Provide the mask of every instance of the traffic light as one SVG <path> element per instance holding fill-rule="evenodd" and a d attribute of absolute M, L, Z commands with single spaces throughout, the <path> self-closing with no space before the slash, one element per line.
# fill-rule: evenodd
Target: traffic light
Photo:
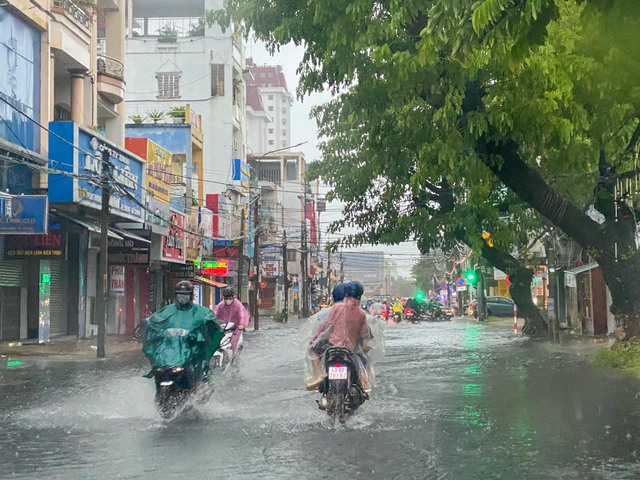
<path fill-rule="evenodd" d="M 423 302 L 424 300 L 425 295 L 424 294 L 422 291 L 417 291 L 415 294 L 415 300 L 419 303 Z"/>
<path fill-rule="evenodd" d="M 477 273 L 472 269 L 469 269 L 465 272 L 464 277 L 468 283 L 472 285 L 476 283 L 478 279 Z"/>

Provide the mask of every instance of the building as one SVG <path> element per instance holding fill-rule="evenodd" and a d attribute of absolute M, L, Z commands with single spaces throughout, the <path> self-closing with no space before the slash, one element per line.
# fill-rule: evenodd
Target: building
<path fill-rule="evenodd" d="M 385 291 L 385 256 L 384 252 L 378 251 L 364 251 L 360 252 L 344 252 L 341 254 L 342 260 L 342 270 L 345 281 L 358 281 L 362 283 L 364 287 L 366 295 L 378 295 L 390 293 Z"/>
<path fill-rule="evenodd" d="M 247 144 L 251 152 L 265 152 L 280 149 L 287 149 L 291 144 L 291 109 L 294 99 L 293 95 L 289 92 L 284 74 L 281 66 L 264 65 L 260 66 L 254 64 L 252 59 L 248 58 L 245 63 L 250 74 L 247 78 L 247 123 L 248 139 Z"/>
<path fill-rule="evenodd" d="M 204 167 L 202 173 L 203 187 L 199 194 L 204 203 L 207 194 L 224 193 L 232 179 L 233 159 L 245 160 L 245 93 L 243 74 L 245 66 L 242 40 L 240 36 L 204 22 L 205 10 L 217 8 L 215 0 L 183 0 L 179 2 L 167 0 L 132 0 L 132 15 L 129 34 L 126 40 L 127 93 L 126 102 L 128 116 L 137 123 L 161 123 L 165 121 L 183 121 L 185 106 L 188 102 L 201 116 L 203 128 Z"/>
<path fill-rule="evenodd" d="M 49 121 L 73 122 L 85 136 L 97 136 L 114 148 L 123 146 L 123 120 L 124 76 L 123 65 L 125 13 L 125 0 L 100 0 L 94 7 L 80 7 L 70 0 L 51 0 L 37 3 L 21 0 L 5 0 L 0 8 L 0 58 L 8 64 L 7 81 L 0 82 L 0 114 L 4 121 L 0 123 L 0 159 L 3 163 L 2 191 L 11 194 L 47 194 L 52 183 L 46 170 L 58 172 L 69 168 L 77 157 L 68 151 L 66 157 L 49 160 L 43 153 L 52 151 Z M 73 233 L 78 225 L 59 215 L 58 206 L 49 198 L 52 213 L 20 200 L 22 216 L 28 214 L 30 208 L 38 208 L 37 217 L 44 220 L 45 229 L 14 235 L 16 229 L 7 227 L 17 221 L 6 200 L 0 237 L 2 248 L 0 286 L 3 308 L 0 317 L 12 318 L 0 326 L 0 339 L 35 338 L 47 343 L 50 335 L 74 334 L 85 336 L 88 304 L 82 290 L 95 284 L 95 272 L 73 257 L 83 240 Z M 71 173 L 78 182 L 80 173 Z"/>

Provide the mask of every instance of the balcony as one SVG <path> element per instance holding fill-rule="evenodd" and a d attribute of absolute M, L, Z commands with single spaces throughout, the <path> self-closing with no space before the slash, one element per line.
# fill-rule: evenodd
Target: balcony
<path fill-rule="evenodd" d="M 74 20 L 74 21 L 88 30 L 91 28 L 91 16 L 70 0 L 53 0 L 53 11 L 57 13 L 62 13 L 66 16 Z"/>
<path fill-rule="evenodd" d="M 125 90 L 124 71 L 124 64 L 118 60 L 108 56 L 101 54 L 97 58 L 97 84 L 98 92 L 104 96 L 108 101 L 114 104 L 120 104 L 124 99 Z"/>

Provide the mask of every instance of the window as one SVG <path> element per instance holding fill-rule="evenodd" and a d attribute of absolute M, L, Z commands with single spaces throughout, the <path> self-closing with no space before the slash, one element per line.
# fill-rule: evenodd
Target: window
<path fill-rule="evenodd" d="M 265 74 L 263 71 L 261 74 L 260 72 L 260 77 L 263 78 L 265 78 Z"/>
<path fill-rule="evenodd" d="M 274 145 L 274 140 L 269 140 L 268 143 L 270 145 Z"/>
<path fill-rule="evenodd" d="M 272 106 L 268 106 L 268 111 L 272 112 L 274 109 L 274 107 Z"/>
<path fill-rule="evenodd" d="M 282 130 L 282 136 L 285 137 L 287 136 L 287 130 Z"/>
<path fill-rule="evenodd" d="M 282 147 L 286 147 L 287 146 L 287 142 L 286 141 L 282 141 L 281 144 Z"/>
<path fill-rule="evenodd" d="M 175 99 L 180 98 L 179 85 L 180 73 L 157 73 L 156 77 L 158 84 L 158 90 L 157 99 Z"/>
<path fill-rule="evenodd" d="M 268 100 L 274 100 L 274 95 L 270 95 L 272 94 L 268 95 Z"/>
<path fill-rule="evenodd" d="M 298 261 L 297 260 L 297 254 L 296 250 L 288 249 L 287 250 L 287 261 L 292 262 Z"/>
<path fill-rule="evenodd" d="M 286 108 L 282 108 L 281 112 L 282 112 L 283 115 L 286 115 L 287 114 L 287 110 Z"/>
<path fill-rule="evenodd" d="M 282 120 L 282 125 L 287 125 L 287 120 L 285 119 Z"/>
<path fill-rule="evenodd" d="M 224 64 L 211 64 L 211 95 L 212 97 L 225 95 L 224 80 Z"/>
<path fill-rule="evenodd" d="M 268 129 L 268 133 L 271 134 L 275 133 L 274 132 L 274 130 L 275 129 L 272 128 Z"/>

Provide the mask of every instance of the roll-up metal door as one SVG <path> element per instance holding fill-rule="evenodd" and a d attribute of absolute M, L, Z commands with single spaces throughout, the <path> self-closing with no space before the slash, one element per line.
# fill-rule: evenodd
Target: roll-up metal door
<path fill-rule="evenodd" d="M 20 260 L 4 260 L 4 236 L 0 234 L 0 285 L 9 286 L 23 286 L 22 268 L 23 262 Z"/>
<path fill-rule="evenodd" d="M 68 295 L 67 287 L 66 260 L 51 259 L 50 262 L 51 288 L 50 293 L 50 335 L 67 335 L 68 329 L 67 295 Z"/>

